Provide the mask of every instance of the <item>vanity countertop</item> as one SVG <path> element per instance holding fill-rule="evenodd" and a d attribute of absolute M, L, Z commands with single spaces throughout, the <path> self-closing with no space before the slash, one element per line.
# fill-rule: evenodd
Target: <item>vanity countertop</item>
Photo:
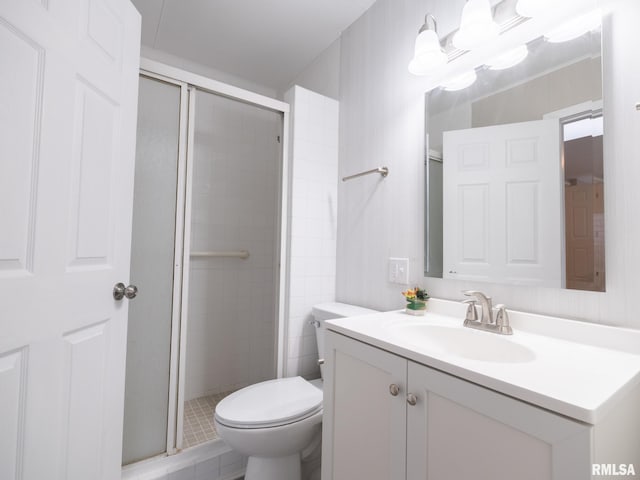
<path fill-rule="evenodd" d="M 328 329 L 383 349 L 403 357 L 510 396 L 589 424 L 595 424 L 625 395 L 640 385 L 640 331 L 510 311 L 511 323 L 515 333 L 510 337 L 462 327 L 466 307 L 454 301 L 430 299 L 425 317 L 408 316 L 404 311 L 394 311 L 328 321 L 325 325 Z M 425 344 L 418 337 L 412 338 L 396 334 L 398 326 L 423 326 L 424 323 L 449 331 L 459 328 L 465 330 L 464 335 L 478 342 L 473 347 L 482 346 L 486 338 L 488 350 L 494 342 L 512 342 L 513 346 L 533 353 L 530 357 L 514 361 L 490 361 L 467 357 Z"/>

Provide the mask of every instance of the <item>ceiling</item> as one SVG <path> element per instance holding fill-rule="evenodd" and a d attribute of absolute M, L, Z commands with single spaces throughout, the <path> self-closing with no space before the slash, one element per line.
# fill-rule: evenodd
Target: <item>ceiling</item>
<path fill-rule="evenodd" d="M 373 4 L 374 0 L 131 0 L 142 15 L 142 44 L 149 47 L 210 67 L 277 90 L 282 90 L 320 54 L 339 37 L 341 33 Z"/>

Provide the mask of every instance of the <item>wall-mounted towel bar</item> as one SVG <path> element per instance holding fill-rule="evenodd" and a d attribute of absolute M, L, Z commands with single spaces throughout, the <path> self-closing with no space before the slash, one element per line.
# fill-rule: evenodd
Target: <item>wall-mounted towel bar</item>
<path fill-rule="evenodd" d="M 236 258 L 240 258 L 245 259 L 249 257 L 249 252 L 246 250 L 239 250 L 237 251 L 194 251 L 190 253 L 190 257 L 219 257 Z"/>
<path fill-rule="evenodd" d="M 377 173 L 381 174 L 382 177 L 386 177 L 388 175 L 389 171 L 388 167 L 384 166 L 356 174 L 348 176 L 342 178 L 342 181 L 346 181 L 355 178 L 373 173 Z"/>

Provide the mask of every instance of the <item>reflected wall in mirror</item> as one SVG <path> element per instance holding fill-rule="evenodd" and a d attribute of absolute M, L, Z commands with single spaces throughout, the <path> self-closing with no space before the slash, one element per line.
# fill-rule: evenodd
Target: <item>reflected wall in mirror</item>
<path fill-rule="evenodd" d="M 504 70 L 493 70 L 485 66 L 476 70 L 478 80 L 471 86 L 455 92 L 439 88 L 426 94 L 427 158 L 425 172 L 425 276 L 499 283 L 605 291 L 604 236 L 604 199 L 601 34 L 599 29 L 565 43 L 550 43 L 542 37 L 527 44 L 528 56 L 518 65 Z"/>

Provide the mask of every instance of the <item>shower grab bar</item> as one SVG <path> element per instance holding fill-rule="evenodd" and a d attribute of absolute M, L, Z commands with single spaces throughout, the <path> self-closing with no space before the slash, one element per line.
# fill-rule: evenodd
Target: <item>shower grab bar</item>
<path fill-rule="evenodd" d="M 190 253 L 190 257 L 216 257 L 237 258 L 247 259 L 250 255 L 247 250 L 239 250 L 237 251 L 194 251 Z"/>
<path fill-rule="evenodd" d="M 343 182 L 351 179 L 366 175 L 373 173 L 380 173 L 382 177 L 386 177 L 388 175 L 389 171 L 388 167 L 384 166 L 380 167 L 377 167 L 377 168 L 366 171 L 352 175 L 341 178 Z"/>

